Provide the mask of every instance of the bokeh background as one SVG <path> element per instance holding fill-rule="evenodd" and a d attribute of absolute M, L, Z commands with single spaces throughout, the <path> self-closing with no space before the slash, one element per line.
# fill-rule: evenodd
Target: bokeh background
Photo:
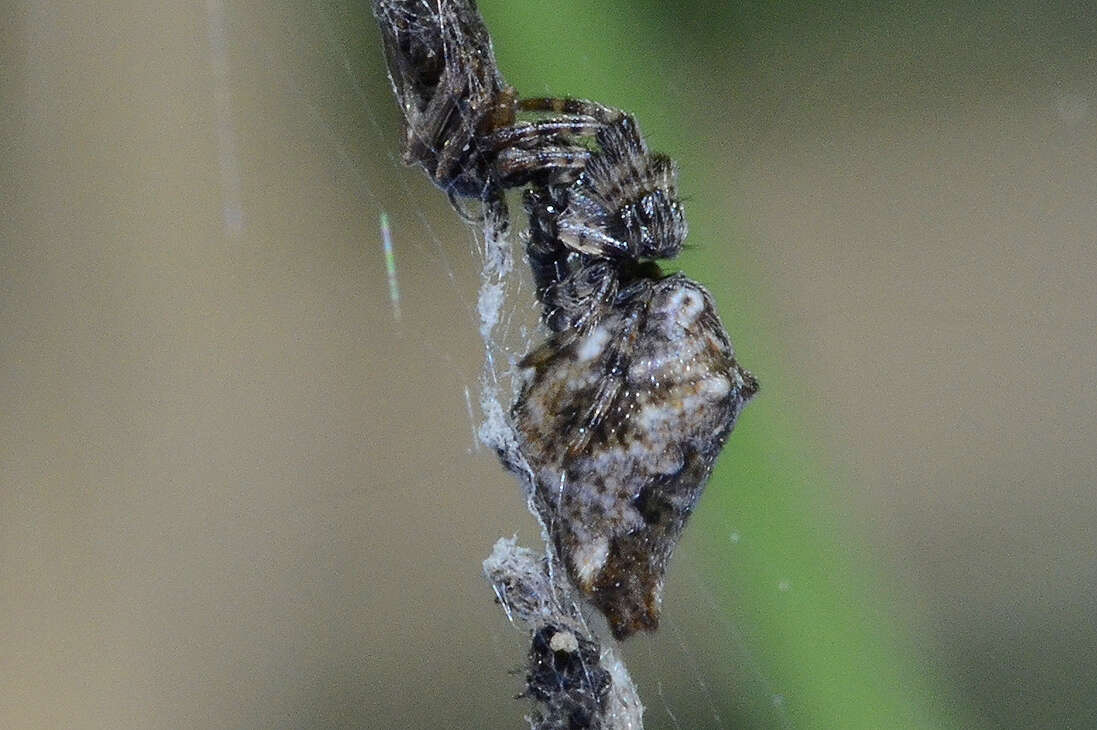
<path fill-rule="evenodd" d="M 515 486 L 472 434 L 481 358 L 477 313 L 478 242 L 421 174 L 398 165 L 399 124 L 366 2 L 59 3 L 19 1 L 4 6 L 0 55 L 0 727 L 157 728 L 522 727 L 522 639 L 496 608 L 478 567 L 498 536 L 538 537 Z M 763 392 L 744 414 L 673 562 L 662 630 L 622 647 L 647 706 L 647 727 L 1089 727 L 1097 724 L 1097 386 L 1097 13 L 1090 3 L 765 3 L 482 0 L 504 73 L 523 93 L 584 95 L 634 112 L 653 145 L 679 160 L 692 234 L 681 268 L 713 289 L 742 361 L 762 379 Z M 398 318 L 390 299 L 378 220 L 391 220 L 400 293 Z"/>

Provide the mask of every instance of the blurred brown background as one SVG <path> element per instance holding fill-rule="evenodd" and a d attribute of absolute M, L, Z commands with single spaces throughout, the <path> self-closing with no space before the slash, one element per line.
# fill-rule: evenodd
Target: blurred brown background
<path fill-rule="evenodd" d="M 516 531 L 532 545 L 536 528 L 492 454 L 475 448 L 465 389 L 475 402 L 481 352 L 475 309 L 477 242 L 420 174 L 396 164 L 399 128 L 366 4 L 262 4 L 217 0 L 162 8 L 124 1 L 88 6 L 14 2 L 0 31 L 0 184 L 0 727 L 520 727 L 521 641 L 493 607 L 478 567 L 496 537 Z M 805 425 L 793 438 L 838 476 L 836 500 L 909 610 L 910 625 L 971 717 L 993 726 L 1091 726 L 1097 719 L 1097 563 L 1095 559 L 1097 228 L 1097 15 L 1086 5 L 974 4 L 955 11 L 927 4 L 890 12 L 844 6 L 827 12 L 702 5 L 680 13 L 642 3 L 618 20 L 680 28 L 619 52 L 660 73 L 643 108 L 674 107 L 679 117 L 641 116 L 654 144 L 680 159 L 699 230 L 726 233 L 735 258 L 726 268 L 749 292 L 725 298 L 725 315 L 774 404 Z M 670 631 L 628 647 L 654 727 L 728 722 L 724 693 L 781 694 L 760 670 L 729 690 L 697 653 L 706 639 Z M 685 595 L 707 581 L 689 540 L 675 560 L 684 576 L 667 598 L 672 627 L 699 624 L 712 606 Z M 401 294 L 399 320 L 390 301 L 378 227 L 381 211 L 391 218 Z M 725 25 L 759 40 L 722 43 Z M 521 10 L 483 1 L 487 18 Z M 501 55 L 543 33 L 533 25 Z M 707 55 L 674 54 L 695 40 Z M 634 109 L 626 90 L 608 102 Z M 667 663 L 682 676 L 659 685 Z"/>

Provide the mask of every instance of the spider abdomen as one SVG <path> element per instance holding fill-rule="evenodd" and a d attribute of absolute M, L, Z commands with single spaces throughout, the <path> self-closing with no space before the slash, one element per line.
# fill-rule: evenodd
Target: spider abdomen
<path fill-rule="evenodd" d="M 740 410 L 758 388 L 755 379 L 735 362 L 733 350 L 706 290 L 681 274 L 661 279 L 640 279 L 584 334 L 564 333 L 553 338 L 528 364 L 528 379 L 513 410 L 515 426 L 534 476 L 538 507 L 574 583 L 604 612 L 618 638 L 657 627 L 666 565 Z"/>

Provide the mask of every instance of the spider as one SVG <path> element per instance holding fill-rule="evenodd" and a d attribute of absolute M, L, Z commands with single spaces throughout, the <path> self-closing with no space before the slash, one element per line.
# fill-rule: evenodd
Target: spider
<path fill-rule="evenodd" d="M 571 580 L 605 615 L 616 637 L 657 628 L 667 563 L 740 411 L 759 388 L 756 379 L 738 363 L 708 291 L 682 274 L 664 275 L 654 261 L 677 256 L 688 231 L 677 192 L 677 169 L 669 157 L 650 152 L 631 115 L 594 102 L 568 98 L 520 98 L 497 69 L 490 38 L 472 0 L 374 0 L 374 11 L 380 21 L 390 77 L 405 120 L 404 161 L 421 166 L 465 219 L 475 219 L 460 204 L 462 198 L 479 198 L 494 221 L 506 226 L 505 189 L 529 185 L 523 201 L 530 223 L 525 245 L 550 338 L 519 362 L 523 383 L 511 414 L 521 456 L 501 454 L 508 468 L 532 475 L 535 502 Z M 519 112 L 550 115 L 533 121 L 519 120 Z"/>
<path fill-rule="evenodd" d="M 705 288 L 681 274 L 665 276 L 653 259 L 674 257 L 681 251 L 687 227 L 677 195 L 677 169 L 667 157 L 650 154 L 631 117 L 623 116 L 596 133 L 598 148 L 572 183 L 529 188 L 524 197 L 530 225 L 526 246 L 545 322 L 553 336 L 519 362 L 526 379 L 511 413 L 523 455 L 532 470 L 536 502 L 573 583 L 605 614 L 617 639 L 657 627 L 667 563 L 741 409 L 759 389 L 756 379 L 736 362 L 730 339 Z"/>
<path fill-rule="evenodd" d="M 389 75 L 405 122 L 404 163 L 420 165 L 435 183 L 446 191 L 454 208 L 468 221 L 478 218 L 459 203 L 460 198 L 479 198 L 505 222 L 504 189 L 535 182 L 542 185 L 573 180 L 586 166 L 592 151 L 579 140 L 589 138 L 623 115 L 618 110 L 582 100 L 551 98 L 519 99 L 516 91 L 506 83 L 496 65 L 491 40 L 473 0 L 440 0 L 436 5 L 426 0 L 374 0 L 374 11 L 381 28 Z M 530 121 L 519 121 L 518 113 L 555 113 L 555 117 Z"/>

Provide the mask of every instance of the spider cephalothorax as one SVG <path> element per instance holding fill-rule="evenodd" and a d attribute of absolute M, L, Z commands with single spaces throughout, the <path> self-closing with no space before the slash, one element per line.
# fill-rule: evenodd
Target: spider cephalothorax
<path fill-rule="evenodd" d="M 598 147 L 577 179 L 565 188 L 562 203 L 555 223 L 559 242 L 571 250 L 597 256 L 627 259 L 671 259 L 680 253 L 687 229 L 677 192 L 677 168 L 666 155 L 650 153 L 632 117 L 623 115 L 598 131 L 595 138 Z"/>

